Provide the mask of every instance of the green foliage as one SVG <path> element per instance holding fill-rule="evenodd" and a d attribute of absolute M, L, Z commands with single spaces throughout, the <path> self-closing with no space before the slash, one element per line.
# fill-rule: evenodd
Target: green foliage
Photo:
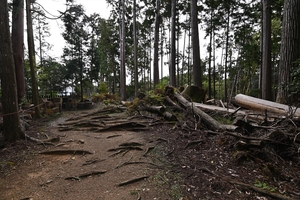
<path fill-rule="evenodd" d="M 101 81 L 97 89 L 97 92 L 101 94 L 105 94 L 108 93 L 108 87 L 106 83 L 102 82 Z"/>
<path fill-rule="evenodd" d="M 93 94 L 92 97 L 92 101 L 95 102 L 104 102 L 105 104 L 114 103 L 115 103 L 115 102 L 120 100 L 119 96 L 115 94 L 106 93 L 103 93 L 99 94 Z"/>
<path fill-rule="evenodd" d="M 254 185 L 254 186 L 262 189 L 265 190 L 272 192 L 275 192 L 276 191 L 276 187 L 272 187 L 267 184 L 268 183 L 261 182 L 256 180 L 255 184 Z"/>

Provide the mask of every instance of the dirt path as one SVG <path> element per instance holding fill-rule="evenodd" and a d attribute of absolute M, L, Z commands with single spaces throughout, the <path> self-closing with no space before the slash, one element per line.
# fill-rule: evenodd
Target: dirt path
<path fill-rule="evenodd" d="M 54 200 L 58 199 L 67 200 L 92 200 L 96 199 L 109 200 L 169 200 L 217 199 L 223 200 L 232 199 L 267 199 L 285 199 L 289 200 L 300 199 L 300 163 L 299 156 L 288 157 L 276 150 L 277 146 L 268 145 L 263 148 L 252 148 L 245 151 L 237 150 L 238 139 L 218 132 L 209 131 L 203 127 L 196 131 L 187 130 L 179 124 L 169 123 L 155 116 L 145 116 L 129 117 L 123 112 L 115 112 L 109 111 L 109 117 L 104 120 L 103 107 L 100 117 L 94 110 L 87 111 L 65 112 L 63 116 L 49 123 L 46 119 L 33 121 L 26 133 L 33 138 L 45 139 L 45 132 L 51 139 L 59 136 L 60 140 L 55 142 L 51 145 L 47 144 L 42 145 L 35 142 L 22 140 L 13 145 L 0 149 L 0 200 Z M 130 129 L 136 128 L 138 124 L 146 124 L 143 131 L 134 132 L 128 131 L 106 131 L 112 124 L 117 125 L 123 122 Z M 40 154 L 42 151 L 65 150 L 56 155 Z M 60 123 L 65 123 L 65 131 L 59 131 Z M 134 123 L 125 123 L 134 119 Z M 100 128 L 99 123 L 106 125 Z"/>
<path fill-rule="evenodd" d="M 150 148 L 154 147 L 155 143 L 144 133 L 120 131 L 97 133 L 89 131 L 74 131 L 58 132 L 57 124 L 63 122 L 66 118 L 66 114 L 38 131 L 31 136 L 40 137 L 43 131 L 51 137 L 60 136 L 60 141 L 56 145 L 36 146 L 31 147 L 27 145 L 24 150 L 18 152 L 19 156 L 16 161 L 10 163 L 10 169 L 0 176 L 0 199 L 6 200 L 11 199 L 29 199 L 36 200 L 41 199 L 45 200 L 62 199 L 70 199 L 74 200 L 91 199 L 115 200 L 122 199 L 170 199 L 170 195 L 166 190 L 167 188 L 160 177 L 164 175 L 164 171 L 160 166 L 159 162 L 152 157 L 144 154 Z M 91 152 L 93 154 L 83 154 L 78 151 L 60 155 L 46 155 L 39 153 L 47 150 L 83 150 Z M 113 148 L 127 147 L 133 145 L 136 147 L 122 151 Z M 8 149 L 1 149 L 1 154 L 7 153 Z M 131 183 L 125 184 L 126 181 L 131 181 L 136 179 L 141 179 Z M 80 114 L 77 112 L 70 115 Z M 124 183 L 123 187 L 118 185 Z"/>

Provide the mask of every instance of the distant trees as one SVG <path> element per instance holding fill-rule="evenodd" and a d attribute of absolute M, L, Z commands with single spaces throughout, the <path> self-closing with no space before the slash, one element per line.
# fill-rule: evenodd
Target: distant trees
<path fill-rule="evenodd" d="M 109 19 L 104 19 L 98 14 L 86 15 L 82 5 L 78 5 L 71 1 L 67 2 L 68 9 L 61 13 L 65 29 L 62 34 L 66 42 L 61 62 L 45 55 L 45 48 L 49 47 L 44 37 L 48 36 L 44 12 L 40 10 L 38 4 L 32 7 L 38 11 L 34 13 L 35 37 L 38 43 L 38 48 L 31 52 L 38 52 L 40 62 L 37 71 L 37 83 L 40 94 L 63 93 L 68 88 L 75 88 L 75 92 L 80 95 L 82 101 L 87 88 L 92 89 L 103 82 L 107 84 L 109 92 L 119 93 L 123 100 L 129 97 L 137 96 L 137 90 L 148 90 L 160 83 L 167 83 L 178 86 L 193 84 L 208 89 L 208 97 L 230 100 L 233 95 L 241 93 L 257 96 L 261 94 L 263 98 L 273 100 L 278 89 L 277 100 L 286 99 L 289 93 L 287 83 L 294 84 L 295 75 L 289 76 L 290 72 L 295 72 L 297 64 L 287 71 L 282 67 L 286 65 L 292 66 L 291 63 L 283 65 L 287 58 L 282 54 L 293 47 L 284 47 L 293 44 L 293 41 L 282 41 L 281 55 L 279 56 L 281 33 L 297 35 L 297 32 L 289 33 L 287 26 L 294 25 L 293 31 L 297 31 L 298 24 L 293 24 L 293 18 L 289 21 L 288 25 L 281 24 L 283 1 L 253 1 L 241 0 L 219 1 L 171 0 L 164 1 L 156 0 L 151 1 L 141 0 L 115 0 L 106 2 L 113 8 Z M 200 45 L 203 33 L 208 42 Z M 60 70 L 60 75 L 52 78 L 52 74 Z M 288 6 L 295 3 L 294 10 L 297 5 L 294 1 L 287 1 Z M 295 54 L 292 63 L 295 64 L 297 51 L 293 51 Z M 14 44 L 17 51 L 21 49 Z M 28 83 L 32 78 L 26 77 Z M 271 18 L 269 10 L 273 10 Z M 262 14 L 266 16 L 266 20 L 262 18 Z M 279 65 L 279 58 L 283 59 Z"/>
<path fill-rule="evenodd" d="M 62 34 L 67 44 L 64 49 L 63 59 L 66 65 L 67 71 L 67 78 L 77 85 L 79 86 L 78 91 L 80 95 L 82 102 L 83 100 L 83 90 L 84 80 L 87 74 L 86 61 L 87 63 L 86 56 L 87 51 L 86 47 L 88 38 L 88 34 L 86 26 L 87 17 L 82 6 L 78 5 L 71 4 L 68 11 L 64 15 L 62 19 L 64 23 L 65 28 L 65 32 Z"/>

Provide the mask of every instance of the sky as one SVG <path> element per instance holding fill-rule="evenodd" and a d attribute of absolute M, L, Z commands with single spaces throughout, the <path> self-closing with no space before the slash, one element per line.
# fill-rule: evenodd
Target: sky
<path fill-rule="evenodd" d="M 59 59 L 63 52 L 63 48 L 65 43 L 63 38 L 61 34 L 63 33 L 62 21 L 59 19 L 55 20 L 48 20 L 50 27 L 51 36 L 50 37 L 48 42 L 52 45 L 52 51 L 48 53 L 51 56 Z M 109 17 L 111 8 L 107 6 L 106 0 L 75 0 L 75 3 L 83 5 L 87 15 L 89 15 L 93 13 L 98 13 L 103 18 L 108 19 Z M 66 0 L 37 0 L 37 2 L 43 6 L 47 11 L 48 12 L 55 16 L 59 16 L 59 11 L 63 12 L 66 8 L 65 4 Z M 48 16 L 52 17 L 48 13 L 47 17 Z"/>

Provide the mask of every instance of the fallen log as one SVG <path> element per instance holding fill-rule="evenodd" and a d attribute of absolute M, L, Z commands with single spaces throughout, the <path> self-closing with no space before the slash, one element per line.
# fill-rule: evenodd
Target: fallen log
<path fill-rule="evenodd" d="M 234 131 L 239 127 L 232 125 L 227 125 L 221 124 L 210 116 L 204 112 L 200 109 L 196 107 L 194 103 L 190 102 L 183 97 L 182 95 L 175 91 L 175 90 L 173 87 L 174 94 L 173 94 L 176 99 L 185 107 L 191 109 L 196 115 L 200 116 L 201 120 L 213 130 L 223 130 Z M 170 87 L 169 85 L 168 87 Z"/>
<path fill-rule="evenodd" d="M 244 111 L 246 110 L 240 110 L 240 106 L 239 108 L 234 110 L 234 109 L 220 107 L 212 105 L 210 105 L 199 103 L 194 103 L 196 107 L 197 107 L 204 111 L 204 112 L 208 111 L 217 112 L 223 114 L 227 114 L 231 116 L 235 115 L 240 116 L 244 116 L 248 119 L 254 120 L 260 122 L 266 120 L 266 118 L 265 113 L 263 113 L 256 111 L 250 110 Z M 275 120 L 276 119 L 282 119 L 282 117 L 272 114 L 268 114 L 267 118 L 267 121 L 271 122 Z"/>
<path fill-rule="evenodd" d="M 239 94 L 235 96 L 235 100 L 234 100 L 236 104 L 245 108 L 247 108 L 251 110 L 254 110 L 264 112 L 268 112 L 280 114 L 286 116 L 300 117 L 300 110 L 294 107 L 283 104 L 278 103 L 257 98 L 241 94 Z"/>

